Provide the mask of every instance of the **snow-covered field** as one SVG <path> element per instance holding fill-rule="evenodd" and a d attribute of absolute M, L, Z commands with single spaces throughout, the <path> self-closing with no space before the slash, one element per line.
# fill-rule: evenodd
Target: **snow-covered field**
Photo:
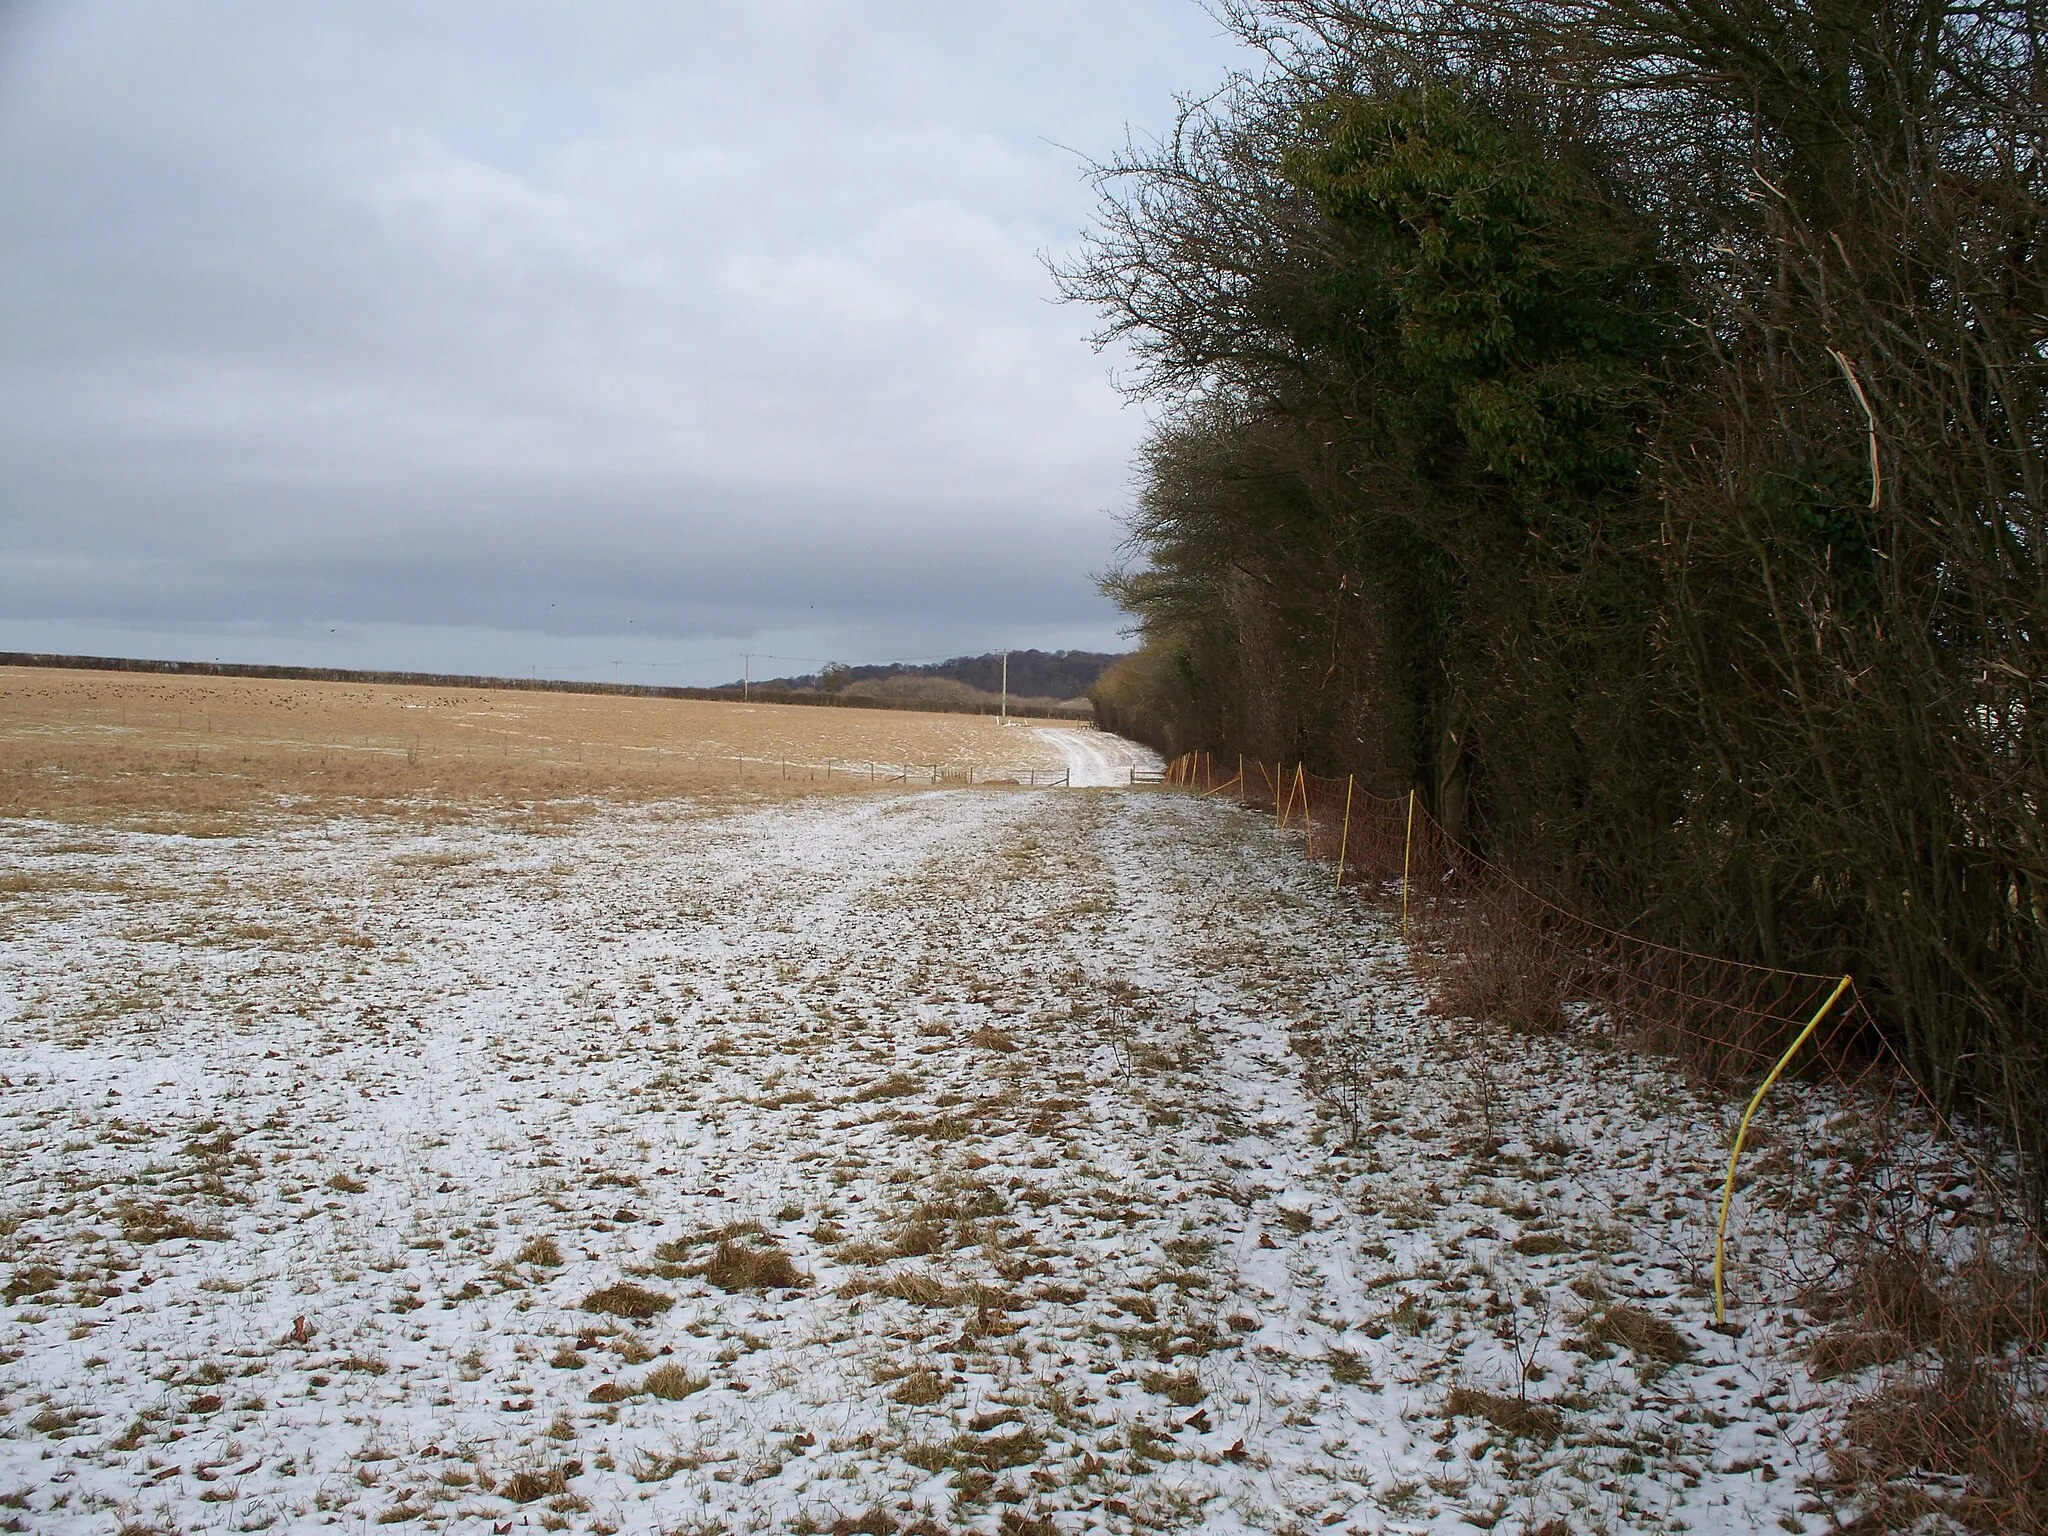
<path fill-rule="evenodd" d="M 1384 919 L 1343 897 L 1256 818 L 1167 793 L 961 792 L 792 804 L 721 817 L 680 805 L 608 812 L 563 828 L 342 824 L 212 841 L 11 822 L 0 845 L 0 1530 L 101 1532 L 391 1526 L 616 1531 L 1743 1531 L 1823 1528 L 1802 1478 L 1819 1470 L 1829 1406 L 1786 1349 L 1791 1281 L 1756 1236 L 1739 1243 L 1740 1338 L 1708 1330 L 1709 1214 L 1730 1108 L 1623 1054 L 1510 1037 L 1430 1015 Z M 1361 1131 L 1354 1144 L 1314 1082 L 1336 1082 Z"/>

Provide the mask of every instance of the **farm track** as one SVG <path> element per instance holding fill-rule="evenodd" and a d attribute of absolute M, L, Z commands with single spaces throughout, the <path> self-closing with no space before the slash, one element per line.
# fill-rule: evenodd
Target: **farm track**
<path fill-rule="evenodd" d="M 1075 787 L 1112 787 L 1130 784 L 1134 770 L 1157 774 L 1163 764 L 1155 752 L 1119 736 L 1099 730 L 1040 726 L 1033 732 L 1040 740 L 1058 749 L 1066 760 L 1068 785 Z"/>
<path fill-rule="evenodd" d="M 552 832 L 473 825 L 430 833 L 349 822 L 224 841 L 10 823 L 0 848 L 0 1273 L 0 1531 L 247 1530 L 372 1523 L 458 1530 L 866 1530 L 1565 1531 L 1801 1529 L 1833 1404 L 1787 1353 L 1790 1311 L 1734 1339 L 1704 1330 L 1705 1208 L 1725 1111 L 1651 1063 L 1430 1017 L 1388 928 L 1246 817 L 1172 795 L 955 793 L 792 804 L 721 817 L 674 805 L 601 814 Z M 1783 1256 L 1757 1234 L 1741 1284 L 1783 1302 Z M 1786 1171 L 1792 1215 L 1818 1194 Z"/>

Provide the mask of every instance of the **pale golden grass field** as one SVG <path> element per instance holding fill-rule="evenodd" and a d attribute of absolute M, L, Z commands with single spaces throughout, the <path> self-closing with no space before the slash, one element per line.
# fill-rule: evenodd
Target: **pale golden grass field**
<path fill-rule="evenodd" d="M 0 667 L 0 815 L 202 832 L 232 832 L 253 817 L 348 814 L 461 815 L 516 809 L 528 816 L 561 819 L 598 804 L 639 803 L 679 796 L 739 800 L 867 791 L 912 764 L 911 782 L 927 782 L 935 764 L 952 783 L 1006 769 L 1059 769 L 1062 755 L 1028 729 L 982 716 L 535 692 Z"/>

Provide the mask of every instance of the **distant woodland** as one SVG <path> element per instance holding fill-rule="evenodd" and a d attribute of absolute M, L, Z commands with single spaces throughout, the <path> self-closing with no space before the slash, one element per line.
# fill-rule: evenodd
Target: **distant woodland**
<path fill-rule="evenodd" d="M 829 665 L 814 674 L 755 681 L 755 686 L 797 692 L 827 692 L 850 698 L 871 698 L 951 706 L 996 705 L 1004 689 L 1004 654 L 991 653 L 930 664 Z M 1088 694 L 1107 668 L 1121 659 L 1120 655 L 1077 651 L 1016 650 L 1008 653 L 1008 697 L 1028 706 L 1084 714 L 1090 710 Z"/>
<path fill-rule="evenodd" d="M 1188 102 L 1170 131 L 1095 169 L 1102 201 L 1091 241 L 1058 277 L 1135 363 L 1124 382 L 1153 412 L 1126 565 L 1106 581 L 1145 642 L 1093 687 L 1100 722 L 1161 747 L 1299 760 L 1391 795 L 1415 787 L 1444 826 L 1530 883 L 1589 915 L 1696 950 L 1805 970 L 1855 973 L 1894 1041 L 1938 1096 L 1983 1112 L 2041 1156 L 2048 1133 L 2047 635 L 2048 321 L 2042 35 L 2019 4 L 1816 0 L 1234 0 L 1220 10 L 1269 65 Z"/>

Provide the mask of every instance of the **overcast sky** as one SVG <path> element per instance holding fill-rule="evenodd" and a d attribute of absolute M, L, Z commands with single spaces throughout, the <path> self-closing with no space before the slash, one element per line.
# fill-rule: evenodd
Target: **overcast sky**
<path fill-rule="evenodd" d="M 1114 394 L 1085 311 L 1053 303 L 1040 255 L 1071 248 L 1093 205 L 1077 161 L 1171 124 L 1174 93 L 1207 89 L 1241 58 L 1192 0 L 771 0 L 584 4 L 391 0 L 0 0 L 0 649 L 458 670 L 702 683 L 735 676 L 741 651 L 858 662 L 1028 647 L 1126 648 L 1090 577 L 1112 561 L 1142 418 Z M 763 659 L 756 674 L 812 669 Z"/>

